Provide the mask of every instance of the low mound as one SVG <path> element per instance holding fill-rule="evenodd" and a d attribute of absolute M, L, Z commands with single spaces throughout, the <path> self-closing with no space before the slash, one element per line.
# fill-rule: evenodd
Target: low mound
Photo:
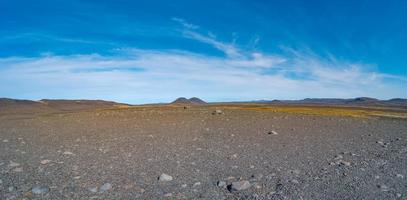
<path fill-rule="evenodd" d="M 4 98 L 0 98 L 0 112 L 4 114 L 11 113 L 38 113 L 51 112 L 72 111 L 91 110 L 96 109 L 100 109 L 111 108 L 119 106 L 128 105 L 109 101 L 95 100 L 54 100 L 44 99 L 39 101 L 23 100 Z"/>
<path fill-rule="evenodd" d="M 118 103 L 110 101 L 96 100 L 57 100 L 59 99 L 53 100 L 47 99 L 43 99 L 38 102 L 40 102 L 49 107 L 59 110 L 67 111 L 78 110 L 99 109 L 104 108 L 108 108 L 121 105 L 126 105 L 124 104 Z"/>
<path fill-rule="evenodd" d="M 206 104 L 206 102 L 196 97 L 191 97 L 193 98 L 188 99 L 184 97 L 179 97 L 181 98 L 178 98 L 170 104 Z"/>
<path fill-rule="evenodd" d="M 52 109 L 44 105 L 40 102 L 28 100 L 11 99 L 7 98 L 0 98 L 0 112 L 3 113 L 38 113 L 44 111 L 51 111 Z"/>

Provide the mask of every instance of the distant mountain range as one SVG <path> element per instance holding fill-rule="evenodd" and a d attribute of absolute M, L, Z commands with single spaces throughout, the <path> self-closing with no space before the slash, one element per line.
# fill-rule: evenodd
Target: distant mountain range
<path fill-rule="evenodd" d="M 129 104 L 124 104 L 110 101 L 96 100 L 55 100 L 45 99 L 37 101 L 12 99 L 6 98 L 0 98 L 0 110 L 6 110 L 12 112 L 17 109 L 22 110 L 29 110 L 33 111 L 40 110 L 63 111 L 82 110 L 86 110 L 102 108 L 107 108 L 121 106 L 129 106 Z M 219 104 L 226 103 L 224 104 L 232 103 L 236 104 L 243 103 L 256 103 L 278 105 L 317 105 L 362 106 L 372 107 L 376 106 L 381 107 L 394 107 L 407 108 L 407 99 L 397 98 L 386 100 L 382 100 L 366 97 L 360 97 L 356 98 L 345 99 L 333 98 L 308 98 L 301 100 L 260 100 L 245 102 L 213 102 Z M 170 103 L 170 104 L 181 105 L 204 105 L 208 103 L 196 97 L 188 98 L 181 97 Z M 152 105 L 166 105 L 164 104 L 149 104 Z"/>
<path fill-rule="evenodd" d="M 259 103 L 282 104 L 302 104 L 323 105 L 338 105 L 361 106 L 382 106 L 403 107 L 407 107 L 407 99 L 397 98 L 386 100 L 381 100 L 373 98 L 367 97 L 359 97 L 357 98 L 344 99 L 336 98 L 308 98 L 301 100 L 268 100 L 250 101 L 253 103 Z"/>

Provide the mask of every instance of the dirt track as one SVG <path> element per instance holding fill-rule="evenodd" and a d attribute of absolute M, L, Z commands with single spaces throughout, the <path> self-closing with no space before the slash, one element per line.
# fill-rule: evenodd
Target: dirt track
<path fill-rule="evenodd" d="M 29 114 L 14 114 L 0 115 L 0 199 L 19 199 L 23 198 L 52 199 L 269 199 L 407 199 L 407 120 L 387 118 L 360 118 L 295 114 L 254 110 L 222 109 L 223 114 L 212 114 L 214 107 L 193 107 L 186 109 L 182 107 L 151 107 L 108 110 L 83 111 L 35 115 Z M 229 184 L 246 179 L 250 184 L 250 188 L 239 191 L 232 191 Z M 164 173 L 173 177 L 173 181 L 159 181 L 158 177 Z M 218 181 L 226 182 L 226 187 L 216 185 Z"/>

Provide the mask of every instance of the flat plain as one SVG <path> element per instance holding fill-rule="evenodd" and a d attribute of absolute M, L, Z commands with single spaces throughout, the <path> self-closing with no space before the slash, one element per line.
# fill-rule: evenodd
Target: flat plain
<path fill-rule="evenodd" d="M 403 108 L 325 106 L 247 104 L 167 105 L 136 106 L 88 103 L 84 105 L 42 102 L 34 105 L 28 103 L 2 105 L 0 112 L 0 199 L 407 199 L 407 110 Z"/>

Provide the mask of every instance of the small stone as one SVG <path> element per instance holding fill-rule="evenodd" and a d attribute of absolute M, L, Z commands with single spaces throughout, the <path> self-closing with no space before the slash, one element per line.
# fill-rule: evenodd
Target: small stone
<path fill-rule="evenodd" d="M 396 193 L 396 197 L 399 198 L 403 195 L 400 193 Z"/>
<path fill-rule="evenodd" d="M 49 164 L 51 161 L 52 160 L 44 159 L 46 160 L 42 160 L 39 162 L 43 165 Z"/>
<path fill-rule="evenodd" d="M 3 182 L 0 178 L 0 184 L 4 183 Z"/>
<path fill-rule="evenodd" d="M 20 164 L 12 161 L 10 161 L 9 167 L 16 167 L 20 166 Z"/>
<path fill-rule="evenodd" d="M 32 193 L 37 195 L 42 194 L 49 192 L 50 188 L 49 190 L 49 187 L 45 186 L 37 186 L 35 187 L 34 187 L 31 189 Z"/>
<path fill-rule="evenodd" d="M 8 191 L 11 192 L 15 190 L 16 188 L 12 186 L 10 186 L 9 188 L 8 186 Z"/>
<path fill-rule="evenodd" d="M 107 191 L 111 189 L 112 189 L 112 185 L 110 183 L 106 183 L 104 184 L 100 187 L 100 191 L 103 192 Z"/>
<path fill-rule="evenodd" d="M 334 159 L 337 160 L 343 159 L 343 156 L 341 155 L 337 155 L 337 157 L 336 155 Z"/>
<path fill-rule="evenodd" d="M 388 186 L 387 186 L 383 184 L 382 185 L 378 185 L 378 188 L 382 189 L 380 190 L 384 192 L 390 191 L 389 190 Z"/>
<path fill-rule="evenodd" d="M 403 178 L 405 177 L 401 174 L 396 174 L 396 177 L 399 178 Z"/>
<path fill-rule="evenodd" d="M 257 184 L 255 186 L 256 189 L 261 189 L 263 187 L 261 185 Z"/>
<path fill-rule="evenodd" d="M 238 191 L 245 190 L 251 187 L 251 185 L 249 181 L 236 181 L 238 182 L 233 182 L 230 187 L 230 190 L 233 191 Z"/>
<path fill-rule="evenodd" d="M 160 181 L 166 182 L 167 181 L 172 181 L 173 179 L 173 177 L 169 175 L 163 173 L 163 174 L 160 175 L 158 179 Z"/>
<path fill-rule="evenodd" d="M 197 182 L 193 184 L 193 187 L 196 187 L 201 185 L 201 182 Z"/>
<path fill-rule="evenodd" d="M 270 135 L 277 135 L 279 134 L 275 131 L 273 130 L 267 133 Z"/>
<path fill-rule="evenodd" d="M 97 187 L 92 187 L 87 189 L 89 190 L 89 191 L 93 193 L 95 193 L 99 190 L 98 189 Z"/>
<path fill-rule="evenodd" d="M 351 163 L 346 161 L 340 161 L 340 164 L 348 167 L 349 165 L 350 167 Z"/>
<path fill-rule="evenodd" d="M 74 153 L 68 151 L 66 151 L 62 153 L 64 154 L 62 155 L 73 155 Z"/>
<path fill-rule="evenodd" d="M 187 186 L 187 184 L 182 184 L 181 186 L 182 188 L 186 188 Z"/>
<path fill-rule="evenodd" d="M 218 114 L 219 115 L 223 114 L 223 111 L 221 110 L 216 110 L 211 113 L 214 115 Z"/>
<path fill-rule="evenodd" d="M 217 184 L 218 187 L 226 187 L 226 182 L 222 181 L 218 181 Z"/>
<path fill-rule="evenodd" d="M 263 178 L 264 175 L 262 174 L 255 174 L 250 177 L 256 180 L 259 180 Z"/>
<path fill-rule="evenodd" d="M 291 180 L 292 183 L 299 184 L 299 181 L 295 179 Z"/>
<path fill-rule="evenodd" d="M 14 168 L 13 171 L 14 172 L 23 172 L 23 168 L 21 167 L 16 167 L 18 168 Z"/>
<path fill-rule="evenodd" d="M 4 139 L 3 142 L 5 143 L 10 142 L 6 139 Z"/>
<path fill-rule="evenodd" d="M 163 196 L 165 197 L 172 197 L 172 193 L 168 193 Z"/>

